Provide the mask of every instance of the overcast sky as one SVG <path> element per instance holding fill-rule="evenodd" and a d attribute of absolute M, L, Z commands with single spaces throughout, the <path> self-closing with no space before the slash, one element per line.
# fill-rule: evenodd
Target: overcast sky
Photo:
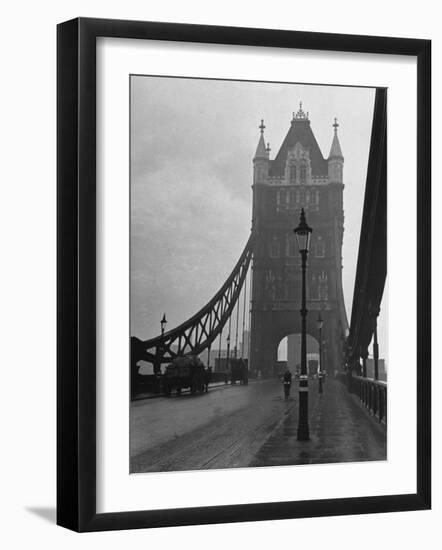
<path fill-rule="evenodd" d="M 308 111 L 312 129 L 324 156 L 328 157 L 333 135 L 333 118 L 338 117 L 340 142 L 344 157 L 344 197 L 345 225 L 343 255 L 343 282 L 347 314 L 350 321 L 374 100 L 374 89 L 305 85 L 224 81 L 133 76 L 131 83 L 131 334 L 145 340 L 159 334 L 159 321 L 165 311 L 168 321 L 168 330 L 189 318 L 215 294 L 233 268 L 249 236 L 251 219 L 253 158 L 258 141 L 260 118 L 265 120 L 265 138 L 271 145 L 271 159 L 275 156 L 289 128 L 292 115 L 302 100 L 304 110 Z M 379 330 L 381 353 L 385 351 L 385 317 L 383 313 Z"/>

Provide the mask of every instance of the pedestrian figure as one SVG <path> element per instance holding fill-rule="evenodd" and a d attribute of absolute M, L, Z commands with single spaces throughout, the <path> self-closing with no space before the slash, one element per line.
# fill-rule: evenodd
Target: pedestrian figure
<path fill-rule="evenodd" d="M 287 369 L 284 374 L 283 376 L 283 380 L 284 394 L 285 400 L 289 399 L 290 390 L 292 381 L 292 373 Z"/>

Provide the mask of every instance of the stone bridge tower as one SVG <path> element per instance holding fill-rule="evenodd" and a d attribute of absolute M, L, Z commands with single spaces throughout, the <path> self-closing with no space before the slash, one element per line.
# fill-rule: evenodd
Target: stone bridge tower
<path fill-rule="evenodd" d="M 324 158 L 312 131 L 308 113 L 304 113 L 301 103 L 298 112 L 294 113 L 289 130 L 274 160 L 270 160 L 270 149 L 264 140 L 264 124 L 261 120 L 259 143 L 254 157 L 253 206 L 253 228 L 257 236 L 253 259 L 251 322 L 250 366 L 253 371 L 261 371 L 263 376 L 272 376 L 276 365 L 278 345 L 285 336 L 301 332 L 300 304 L 301 300 L 301 262 L 293 229 L 298 225 L 301 207 L 305 209 L 308 224 L 313 228 L 307 271 L 307 333 L 317 339 L 317 318 L 320 310 L 324 319 L 323 336 L 323 356 L 324 366 L 329 374 L 340 368 L 343 360 L 343 343 L 349 331 L 342 289 L 342 247 L 344 226 L 343 199 L 343 157 L 339 141 L 337 119 L 333 123 L 334 135 L 328 160 Z"/>

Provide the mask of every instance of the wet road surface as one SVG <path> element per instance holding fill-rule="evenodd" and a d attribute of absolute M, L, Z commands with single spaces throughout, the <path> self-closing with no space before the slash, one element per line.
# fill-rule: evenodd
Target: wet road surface
<path fill-rule="evenodd" d="M 288 402 L 284 400 L 282 384 L 276 380 L 252 382 L 248 385 L 221 386 L 210 389 L 208 393 L 167 398 L 163 397 L 132 402 L 130 415 L 131 441 L 131 472 L 177 471 L 215 468 L 246 467 L 252 462 L 256 454 L 270 436 L 286 419 L 297 402 L 297 393 L 292 385 L 292 395 Z"/>

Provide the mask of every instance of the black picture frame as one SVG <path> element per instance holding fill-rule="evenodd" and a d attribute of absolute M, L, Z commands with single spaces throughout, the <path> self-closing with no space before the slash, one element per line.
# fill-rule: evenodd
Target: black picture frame
<path fill-rule="evenodd" d="M 431 41 L 403 38 L 345 35 L 261 29 L 81 18 L 58 24 L 57 33 L 58 56 L 57 61 L 57 141 L 58 216 L 57 311 L 58 318 L 57 357 L 57 524 L 78 532 L 311 517 L 430 509 L 431 503 L 431 340 L 431 172 Z M 417 58 L 417 398 L 417 452 L 416 493 L 367 497 L 234 505 L 108 513 L 96 513 L 96 245 L 96 37 L 107 37 L 269 47 L 412 56 Z"/>

